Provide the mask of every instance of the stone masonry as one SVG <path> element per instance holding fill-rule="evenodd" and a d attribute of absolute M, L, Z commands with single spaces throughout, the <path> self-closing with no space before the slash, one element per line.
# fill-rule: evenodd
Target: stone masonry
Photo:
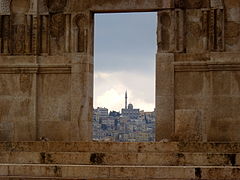
<path fill-rule="evenodd" d="M 75 179 L 84 180 L 196 180 L 240 180 L 240 174 L 240 29 L 240 0 L 235 0 L 0 0 L 0 141 L 6 141 L 0 143 L 0 180 L 23 180 L 38 179 L 54 180 L 58 179 L 71 180 Z M 156 56 L 156 139 L 161 142 L 147 143 L 131 143 L 87 142 L 92 140 L 93 74 L 93 47 L 94 13 L 121 12 L 149 12 L 154 11 L 158 13 L 157 43 L 158 49 Z M 40 139 L 49 141 L 40 143 Z"/>
<path fill-rule="evenodd" d="M 158 23 L 157 36 L 158 50 L 156 56 L 156 110 L 157 114 L 156 125 L 156 136 L 158 141 L 165 139 L 179 141 L 184 140 L 205 142 L 209 141 L 240 142 L 240 55 L 240 1 L 236 0 L 0 0 L 0 137 L 1 141 L 35 141 L 44 136 L 53 141 L 87 141 L 92 139 L 93 69 L 93 35 L 94 13 L 109 12 L 146 12 L 153 11 L 158 12 Z"/>

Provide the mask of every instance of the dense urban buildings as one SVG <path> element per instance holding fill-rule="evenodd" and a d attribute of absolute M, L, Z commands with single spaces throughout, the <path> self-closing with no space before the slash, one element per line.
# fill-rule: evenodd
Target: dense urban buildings
<path fill-rule="evenodd" d="M 155 141 L 155 112 L 145 112 L 138 109 L 134 109 L 132 104 L 127 104 L 127 91 L 125 94 L 125 108 L 123 108 L 121 114 L 120 112 L 112 111 L 108 113 L 108 108 L 102 108 L 98 107 L 98 108 L 93 110 L 93 139 L 96 140 L 110 141 L 123 142 L 142 142 Z"/>
<path fill-rule="evenodd" d="M 1 25 L 0 90 L 0 179 L 41 179 L 130 180 L 180 180 L 240 180 L 240 162 L 239 158 L 240 146 L 240 27 L 240 0 L 93 0 L 89 1 L 85 0 L 0 0 Z M 141 12 L 154 11 L 158 14 L 156 68 L 156 139 L 156 143 L 119 143 L 89 142 L 92 138 L 92 122 L 93 78 L 94 18 L 94 12 Z M 49 142 L 38 142 L 41 137 L 49 138 Z M 168 140 L 163 143 L 164 138 Z"/>

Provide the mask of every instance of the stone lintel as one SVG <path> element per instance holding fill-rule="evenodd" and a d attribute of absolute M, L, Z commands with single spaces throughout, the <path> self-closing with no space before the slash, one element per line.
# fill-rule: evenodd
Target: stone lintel
<path fill-rule="evenodd" d="M 80 0 L 70 0 L 69 3 L 68 11 L 72 11 L 77 12 L 89 9 L 90 11 L 95 12 L 137 12 L 146 11 L 144 12 L 151 11 L 157 11 L 163 9 L 167 9 L 174 8 L 174 5 L 173 0 L 146 0 L 148 1 L 140 0 L 119 0 L 115 1 L 111 0 L 94 0 L 88 1 L 90 0 L 84 0 L 80 2 L 78 1 Z"/>

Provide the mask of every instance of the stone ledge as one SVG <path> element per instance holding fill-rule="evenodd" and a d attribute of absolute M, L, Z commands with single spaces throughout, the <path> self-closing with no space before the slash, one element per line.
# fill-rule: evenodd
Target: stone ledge
<path fill-rule="evenodd" d="M 37 141 L 35 142 L 0 142 L 0 151 L 5 152 L 3 151 L 22 152 L 120 152 L 158 152 L 156 153 L 165 152 L 186 152 L 191 153 L 189 152 L 218 153 L 240 153 L 240 143 L 209 143 L 187 142 L 165 142 L 133 143 L 127 143 L 105 142 L 52 142 L 54 141 L 44 142 Z"/>
<path fill-rule="evenodd" d="M 210 166 L 211 167 L 193 166 L 188 167 L 182 166 L 175 166 L 171 167 L 165 166 L 96 166 L 92 166 L 60 165 L 44 165 L 40 164 L 36 165 L 29 165 L 23 164 L 19 165 L 13 164 L 7 164 L 3 165 L 0 165 L 0 176 L 13 176 L 36 177 L 46 177 L 50 178 L 55 177 L 63 178 L 98 179 L 149 179 L 153 178 L 158 179 L 207 179 L 230 180 L 235 180 L 240 177 L 240 167 L 236 166 L 237 167 L 220 166 L 222 167 Z"/>
<path fill-rule="evenodd" d="M 128 165 L 157 166 L 174 166 L 178 165 L 185 166 L 197 166 L 195 165 L 204 166 L 240 166 L 240 153 L 234 154 L 212 153 L 171 153 L 173 152 L 165 153 L 153 153 L 149 152 L 145 153 L 140 153 L 120 152 L 122 153 L 114 152 L 99 153 L 97 152 L 0 152 L 0 163 L 5 164 L 5 163 L 24 164 L 53 164 L 86 165 Z"/>

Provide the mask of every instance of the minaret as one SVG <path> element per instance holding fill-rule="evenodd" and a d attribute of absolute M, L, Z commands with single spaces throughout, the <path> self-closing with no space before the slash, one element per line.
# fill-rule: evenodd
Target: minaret
<path fill-rule="evenodd" d="M 125 93 L 125 109 L 127 109 L 127 90 Z"/>

